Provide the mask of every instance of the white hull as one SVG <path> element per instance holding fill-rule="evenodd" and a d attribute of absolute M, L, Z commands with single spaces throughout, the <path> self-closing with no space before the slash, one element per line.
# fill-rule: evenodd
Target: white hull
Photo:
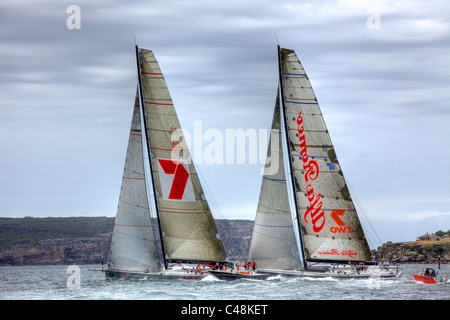
<path fill-rule="evenodd" d="M 298 270 L 290 270 L 268 269 L 259 269 L 257 270 L 265 274 L 278 275 L 292 277 L 301 277 L 324 278 L 328 277 L 340 279 L 367 279 L 372 277 L 387 278 L 396 278 L 401 276 L 402 272 L 401 267 L 381 268 L 377 266 L 371 266 L 363 270 L 356 271 L 356 269 L 348 267 L 338 268 L 334 271 L 320 271 Z"/>

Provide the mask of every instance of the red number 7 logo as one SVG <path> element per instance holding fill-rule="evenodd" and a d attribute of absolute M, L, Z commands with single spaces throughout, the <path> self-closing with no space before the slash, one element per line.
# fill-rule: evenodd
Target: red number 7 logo
<path fill-rule="evenodd" d="M 164 159 L 158 159 L 158 161 L 165 174 L 175 175 L 174 176 L 169 195 L 167 199 L 174 200 L 182 200 L 185 190 L 189 177 L 189 172 L 185 169 L 183 165 L 180 161 Z"/>

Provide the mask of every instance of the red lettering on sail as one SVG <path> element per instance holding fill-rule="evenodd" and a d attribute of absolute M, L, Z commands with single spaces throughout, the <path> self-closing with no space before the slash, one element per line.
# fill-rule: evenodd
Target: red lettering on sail
<path fill-rule="evenodd" d="M 336 227 L 332 226 L 331 228 L 330 226 L 330 232 L 335 233 L 347 233 L 345 232 L 351 233 L 352 227 L 347 226 L 343 227 Z"/>
<path fill-rule="evenodd" d="M 345 211 L 344 209 L 336 209 L 331 212 L 331 216 L 337 224 L 339 226 L 346 226 L 346 224 L 342 221 L 343 220 L 339 217 L 344 215 Z"/>
<path fill-rule="evenodd" d="M 184 167 L 180 161 L 174 160 L 162 159 L 158 159 L 158 161 L 165 174 L 173 174 L 174 176 L 169 195 L 167 199 L 174 200 L 181 200 L 183 197 L 187 183 L 189 178 L 189 174 Z"/>
<path fill-rule="evenodd" d="M 298 137 L 300 145 L 300 149 L 301 159 L 303 163 L 303 168 L 305 171 L 304 179 L 307 184 L 306 188 L 307 192 L 307 197 L 310 204 L 304 214 L 304 219 L 307 224 L 308 222 L 307 217 L 310 215 L 314 233 L 319 233 L 324 227 L 326 220 L 325 214 L 322 208 L 323 203 L 321 199 L 322 195 L 320 193 L 316 195 L 313 187 L 310 182 L 316 180 L 319 176 L 320 172 L 318 162 L 308 157 L 306 138 L 304 132 L 303 119 L 301 115 L 302 111 L 300 111 L 296 120 Z"/>
<path fill-rule="evenodd" d="M 321 255 L 336 256 L 347 256 L 350 258 L 354 258 L 359 254 L 354 250 L 345 250 L 339 251 L 338 249 L 334 249 L 334 248 L 327 251 L 317 251 L 317 254 Z"/>
<path fill-rule="evenodd" d="M 307 163 L 308 164 L 303 164 L 303 168 L 306 170 L 305 177 L 305 181 L 308 182 L 310 181 L 308 180 L 315 180 L 318 178 L 319 174 L 319 167 L 316 160 L 312 160 Z"/>
<path fill-rule="evenodd" d="M 346 225 L 342 219 L 340 217 L 344 215 L 345 211 L 345 209 L 334 209 L 331 213 L 331 215 L 330 215 L 339 227 L 335 227 L 335 226 L 330 227 L 330 232 L 335 233 L 347 233 L 345 232 L 351 233 L 352 227 Z"/>
<path fill-rule="evenodd" d="M 323 210 L 320 212 L 321 209 L 323 204 L 320 200 L 321 194 L 319 194 L 313 201 L 312 203 L 310 200 L 310 205 L 307 209 L 304 215 L 305 222 L 308 223 L 307 218 L 308 215 L 311 214 L 311 219 L 313 226 L 313 231 L 317 233 L 321 231 L 325 223 L 325 215 Z M 321 223 L 318 226 L 317 223 Z"/>
<path fill-rule="evenodd" d="M 313 232 L 318 233 L 323 230 L 326 220 L 325 212 L 322 209 L 323 203 L 321 199 L 322 197 L 321 193 L 316 194 L 313 186 L 311 183 L 319 177 L 320 173 L 319 166 L 316 160 L 310 158 L 308 154 L 307 144 L 303 122 L 302 111 L 299 111 L 298 117 L 296 118 L 297 128 L 297 132 L 302 164 L 303 162 L 304 178 L 306 185 L 306 193 L 309 204 L 304 214 L 304 222 L 309 223 L 308 218 L 310 218 Z M 347 226 L 340 217 L 345 213 L 345 209 L 336 209 L 332 211 L 331 216 L 339 227 L 332 226 L 329 230 L 333 233 L 351 233 L 352 227 Z"/>

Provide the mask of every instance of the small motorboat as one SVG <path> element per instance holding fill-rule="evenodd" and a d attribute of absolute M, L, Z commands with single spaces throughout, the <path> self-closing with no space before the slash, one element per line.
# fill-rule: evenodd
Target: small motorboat
<path fill-rule="evenodd" d="M 447 280 L 447 279 L 440 275 L 438 271 L 434 270 L 433 268 L 425 267 L 423 271 L 419 274 L 414 274 L 412 275 L 414 279 L 415 280 L 419 282 L 431 284 L 439 283 L 448 281 Z"/>

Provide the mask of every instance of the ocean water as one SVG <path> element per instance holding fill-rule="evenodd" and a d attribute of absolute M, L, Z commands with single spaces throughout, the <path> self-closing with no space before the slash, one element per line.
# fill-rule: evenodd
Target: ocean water
<path fill-rule="evenodd" d="M 421 271 L 422 265 L 403 265 L 403 273 L 401 277 L 393 279 L 339 280 L 328 278 L 321 279 L 313 278 L 294 278 L 278 276 L 271 277 L 267 280 L 257 280 L 241 279 L 233 281 L 223 281 L 210 276 L 201 280 L 160 280 L 156 281 L 140 280 L 130 280 L 106 281 L 102 272 L 89 270 L 101 266 L 78 265 L 80 266 L 34 266 L 0 267 L 0 300 L 217 300 L 259 300 L 263 301 L 272 300 L 450 300 L 450 281 L 439 284 L 426 284 L 415 282 L 410 274 Z M 441 274 L 450 279 L 450 265 L 441 265 Z"/>

